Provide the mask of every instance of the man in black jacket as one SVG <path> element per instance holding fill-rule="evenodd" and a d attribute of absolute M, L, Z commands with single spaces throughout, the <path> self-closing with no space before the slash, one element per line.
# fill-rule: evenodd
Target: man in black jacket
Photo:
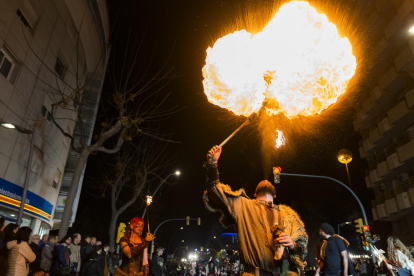
<path fill-rule="evenodd" d="M 164 249 L 165 248 L 159 247 L 158 247 L 156 251 L 156 252 L 153 253 L 151 268 L 152 275 L 157 276 L 163 276 L 163 264 L 164 262 L 162 256 Z"/>
<path fill-rule="evenodd" d="M 91 244 L 91 240 L 92 236 L 87 234 L 88 235 L 85 235 L 83 240 L 82 240 L 80 244 L 81 244 L 81 249 L 80 251 L 82 262 L 85 261 L 88 255 L 92 250 L 93 248 Z"/>

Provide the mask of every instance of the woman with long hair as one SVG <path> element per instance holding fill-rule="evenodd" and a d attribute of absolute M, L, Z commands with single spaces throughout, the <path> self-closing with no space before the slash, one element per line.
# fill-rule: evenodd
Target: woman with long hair
<path fill-rule="evenodd" d="M 71 238 L 70 236 L 64 236 L 61 240 L 58 246 L 56 247 L 57 257 L 55 264 L 54 271 L 59 271 L 61 276 L 62 275 L 69 275 L 71 272 L 70 268 L 71 266 L 70 258 L 71 254 L 70 248 Z"/>
<path fill-rule="evenodd" d="M 402 268 L 409 271 L 413 276 L 414 274 L 414 259 L 406 247 L 398 238 L 394 236 L 390 236 L 387 240 L 388 248 L 388 252 L 389 260 L 400 268 Z M 400 275 L 405 274 L 405 273 L 399 269 L 398 271 Z"/>
<path fill-rule="evenodd" d="M 8 266 L 6 276 L 24 276 L 28 275 L 29 271 L 29 264 L 35 260 L 36 256 L 31 249 L 28 244 L 30 236 L 32 230 L 28 227 L 22 227 L 17 231 L 16 236 L 16 240 L 9 241 L 7 244 L 7 248 L 10 250 L 8 256 Z"/>
<path fill-rule="evenodd" d="M 206 268 L 206 272 L 207 276 L 218 276 L 218 274 L 217 267 L 215 266 L 213 261 L 210 261 L 207 267 Z"/>
<path fill-rule="evenodd" d="M 3 231 L 4 238 L 3 239 L 3 247 L 0 251 L 0 276 L 5 276 L 7 271 L 7 257 L 8 253 L 7 244 L 8 242 L 16 239 L 16 234 L 18 230 L 18 225 L 13 223 L 11 223 L 6 226 L 5 227 Z"/>

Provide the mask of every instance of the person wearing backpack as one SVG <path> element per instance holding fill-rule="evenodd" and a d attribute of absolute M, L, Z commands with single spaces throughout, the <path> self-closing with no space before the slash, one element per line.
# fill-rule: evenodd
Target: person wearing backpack
<path fill-rule="evenodd" d="M 48 272 L 52 271 L 51 270 L 51 267 L 54 262 L 56 259 L 56 251 L 55 249 L 57 241 L 57 236 L 53 235 L 50 235 L 44 245 L 41 253 L 41 257 L 40 268 Z"/>
<path fill-rule="evenodd" d="M 319 233 L 321 240 L 318 246 L 317 253 L 318 259 L 320 260 L 319 267 L 317 268 L 315 276 L 319 276 L 322 271 L 323 276 L 341 276 L 356 275 L 348 270 L 352 268 L 349 264 L 348 256 L 348 252 L 347 248 L 349 245 L 348 241 L 339 235 L 335 235 L 335 232 L 333 227 L 327 223 L 323 223 L 320 228 Z"/>

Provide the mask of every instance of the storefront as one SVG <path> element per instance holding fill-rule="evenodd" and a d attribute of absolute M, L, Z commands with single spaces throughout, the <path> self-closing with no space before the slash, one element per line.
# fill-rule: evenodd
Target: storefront
<path fill-rule="evenodd" d="M 51 217 L 53 209 L 53 205 L 41 197 L 30 191 L 27 191 L 26 202 L 24 208 L 24 214 L 22 220 L 21 226 L 27 226 L 32 228 L 33 232 L 41 235 L 48 232 L 51 227 Z M 18 213 L 20 206 L 23 188 L 8 181 L 0 178 L 0 215 L 5 218 L 6 224 L 11 223 L 16 223 Z"/>

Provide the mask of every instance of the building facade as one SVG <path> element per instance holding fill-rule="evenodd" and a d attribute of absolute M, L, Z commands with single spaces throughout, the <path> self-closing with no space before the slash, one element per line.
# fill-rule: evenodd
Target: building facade
<path fill-rule="evenodd" d="M 109 27 L 108 16 L 105 1 L 89 0 L 0 0 L 0 121 L 16 125 L 34 131 L 33 152 L 28 183 L 28 190 L 22 225 L 29 226 L 37 233 L 42 234 L 59 226 L 59 212 L 65 199 L 58 195 L 64 195 L 70 181 L 70 173 L 78 156 L 71 150 L 71 139 L 64 136 L 52 120 L 52 116 L 61 129 L 75 137 L 80 133 L 76 126 L 76 116 L 71 98 L 75 95 L 82 95 L 82 102 L 85 107 L 85 138 L 90 139 L 93 129 L 108 57 Z M 15 222 L 20 204 L 28 163 L 32 135 L 22 133 L 17 130 L 0 127 L 0 215 L 6 218 L 6 222 Z M 73 221 L 76 215 L 77 203 L 73 210 Z M 82 93 L 74 92 L 81 86 Z"/>
<path fill-rule="evenodd" d="M 410 28 L 414 26 L 414 0 L 376 0 L 376 9 L 371 16 L 377 18 L 373 32 L 378 32 L 376 43 L 371 52 L 373 61 L 370 66 L 371 75 L 375 76 L 371 89 L 365 93 L 365 97 L 359 106 L 354 121 L 354 129 L 362 134 L 359 151 L 360 155 L 368 164 L 365 180 L 367 188 L 372 189 L 376 195 L 372 203 L 372 211 L 373 219 L 387 221 L 392 224 L 394 234 L 406 242 L 412 243 L 414 239 L 414 79 L 414 34 Z"/>

